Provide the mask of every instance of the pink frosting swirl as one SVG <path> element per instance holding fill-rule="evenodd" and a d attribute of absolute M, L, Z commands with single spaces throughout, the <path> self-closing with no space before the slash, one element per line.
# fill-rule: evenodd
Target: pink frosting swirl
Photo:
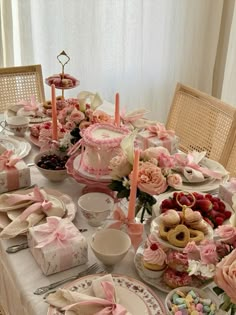
<path fill-rule="evenodd" d="M 156 264 L 161 266 L 166 263 L 165 262 L 167 257 L 165 253 L 162 248 L 155 243 L 156 244 L 153 244 L 149 247 L 144 250 L 143 255 L 144 261 L 151 264 Z"/>

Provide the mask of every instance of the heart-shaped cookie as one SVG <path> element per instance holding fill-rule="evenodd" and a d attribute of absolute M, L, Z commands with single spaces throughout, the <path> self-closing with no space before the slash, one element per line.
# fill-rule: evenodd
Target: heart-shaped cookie
<path fill-rule="evenodd" d="M 188 228 L 185 225 L 181 224 L 179 225 L 173 229 L 170 230 L 167 234 L 167 239 L 169 242 L 171 244 L 177 247 L 183 248 L 186 246 L 190 239 L 190 232 Z"/>
<path fill-rule="evenodd" d="M 200 231 L 192 229 L 189 229 L 190 233 L 190 241 L 194 241 L 195 243 L 199 243 L 200 241 L 204 239 L 204 233 Z"/>
<path fill-rule="evenodd" d="M 173 209 L 170 209 L 168 210 L 162 214 L 162 223 L 167 227 L 173 227 L 177 226 L 180 222 L 180 217 L 178 212 L 177 211 Z"/>

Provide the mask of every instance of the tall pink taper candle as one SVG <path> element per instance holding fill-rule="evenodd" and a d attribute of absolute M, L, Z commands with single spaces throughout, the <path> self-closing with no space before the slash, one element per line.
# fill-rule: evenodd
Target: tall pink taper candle
<path fill-rule="evenodd" d="M 119 127 L 120 127 L 120 106 L 119 93 L 116 93 L 115 98 L 115 125 Z"/>
<path fill-rule="evenodd" d="M 57 121 L 57 114 L 56 99 L 55 90 L 55 86 L 53 83 L 51 86 L 51 94 L 52 100 L 51 98 L 52 106 L 52 140 L 56 140 L 57 142 L 58 138 Z"/>
<path fill-rule="evenodd" d="M 129 220 L 133 220 L 135 217 L 136 198 L 137 190 L 138 175 L 139 165 L 139 161 L 140 151 L 137 149 L 135 149 L 134 153 L 134 157 L 133 168 L 131 184 L 129 201 L 128 212 L 128 216 L 127 216 Z"/>

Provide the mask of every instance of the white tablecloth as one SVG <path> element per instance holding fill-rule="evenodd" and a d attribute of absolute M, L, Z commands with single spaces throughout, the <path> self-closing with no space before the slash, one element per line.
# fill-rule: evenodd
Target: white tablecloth
<path fill-rule="evenodd" d="M 43 298 L 43 295 L 38 296 L 33 294 L 36 288 L 47 285 L 51 283 L 76 274 L 86 267 L 80 266 L 49 276 L 44 276 L 36 262 L 28 249 L 26 249 L 14 254 L 7 254 L 5 249 L 9 246 L 22 243 L 27 240 L 23 235 L 10 240 L 0 240 L 0 303 L 3 307 L 7 315 L 46 315 L 48 307 Z M 61 183 L 54 183 L 50 182 L 42 176 L 34 166 L 30 168 L 32 184 L 36 184 L 40 187 L 45 187 L 58 190 L 71 196 L 76 204 L 79 196 L 84 185 L 77 182 L 71 177 L 69 177 Z M 131 248 L 128 253 L 120 263 L 114 267 L 113 273 L 127 275 L 142 281 L 139 277 L 135 269 L 133 261 L 134 257 L 134 252 Z M 81 215 L 78 210 L 74 222 L 77 227 L 89 229 L 84 234 L 88 240 L 96 229 L 87 225 L 87 224 Z M 24 159 L 28 163 L 33 162 L 33 157 L 38 148 L 33 145 L 30 154 Z M 89 265 L 97 261 L 89 247 Z M 160 298 L 164 301 L 165 293 L 152 288 Z"/>

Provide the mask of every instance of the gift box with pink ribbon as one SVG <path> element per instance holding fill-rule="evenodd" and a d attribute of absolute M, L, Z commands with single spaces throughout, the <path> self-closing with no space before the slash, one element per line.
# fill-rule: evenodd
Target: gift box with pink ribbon
<path fill-rule="evenodd" d="M 63 219 L 53 216 L 51 217 L 47 217 L 47 223 L 29 228 L 28 237 L 28 244 L 31 252 L 36 261 L 45 275 L 49 275 L 80 265 L 85 264 L 88 260 L 88 247 L 86 239 L 79 231 L 73 223 L 67 219 Z"/>
<path fill-rule="evenodd" d="M 165 126 L 160 123 L 155 124 L 157 125 L 151 125 L 147 127 L 142 131 L 137 134 L 136 138 L 136 142 L 139 148 L 143 150 L 144 150 L 150 147 L 156 147 L 160 146 L 164 147 L 172 154 L 176 153 L 178 149 L 178 138 L 173 130 L 166 130 Z"/>
<path fill-rule="evenodd" d="M 232 198 L 235 193 L 236 195 L 236 178 L 231 178 L 229 181 L 223 184 L 220 184 L 219 188 L 219 192 L 218 195 L 221 199 L 227 203 L 228 203 L 232 208 L 233 204 Z"/>
<path fill-rule="evenodd" d="M 30 170 L 27 166 L 24 161 L 14 155 L 13 151 L 9 150 L 5 150 L 0 156 L 0 193 L 2 193 L 18 189 L 25 187 L 30 186 L 31 183 Z"/>

